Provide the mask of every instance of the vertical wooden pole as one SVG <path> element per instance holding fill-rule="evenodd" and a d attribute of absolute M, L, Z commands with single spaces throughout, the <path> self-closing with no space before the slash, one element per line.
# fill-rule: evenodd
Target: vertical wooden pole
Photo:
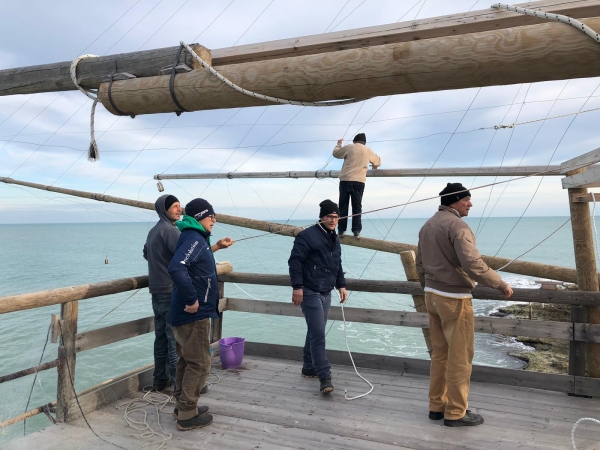
<path fill-rule="evenodd" d="M 69 404 L 75 397 L 72 383 L 75 379 L 76 358 L 75 347 L 75 337 L 77 333 L 78 309 L 78 301 L 74 301 L 61 304 L 61 318 L 59 324 L 59 328 L 61 336 L 59 351 L 59 364 L 57 368 L 58 373 L 57 390 L 57 420 L 61 422 L 66 422 L 69 414 Z"/>
<path fill-rule="evenodd" d="M 568 192 L 573 235 L 574 250 L 577 274 L 577 278 L 579 289 L 585 291 L 599 291 L 599 286 L 594 247 L 594 237 L 590 213 L 589 202 L 573 202 L 573 196 L 577 194 L 588 194 L 588 188 L 569 188 Z M 573 361 L 575 365 L 572 370 L 569 366 L 569 374 L 581 376 L 585 376 L 585 372 L 580 374 L 582 366 L 587 368 L 587 376 L 600 378 L 600 344 L 589 343 L 586 350 L 586 343 L 570 342 L 570 355 L 569 362 Z M 590 323 L 600 324 L 600 307 L 588 307 L 587 318 Z M 567 175 L 583 172 L 585 168 L 570 172 Z M 578 311 L 572 311 L 572 317 L 580 317 Z M 585 357 L 585 362 L 577 361 Z"/>
<path fill-rule="evenodd" d="M 414 281 L 419 282 L 416 266 L 416 257 L 415 252 L 411 250 L 411 251 L 400 252 L 401 259 L 407 279 L 407 281 Z M 413 295 L 413 301 L 417 312 L 423 313 L 427 313 L 424 295 Z M 430 356 L 432 352 L 432 348 L 429 328 L 423 328 L 422 330 L 428 351 Z"/>

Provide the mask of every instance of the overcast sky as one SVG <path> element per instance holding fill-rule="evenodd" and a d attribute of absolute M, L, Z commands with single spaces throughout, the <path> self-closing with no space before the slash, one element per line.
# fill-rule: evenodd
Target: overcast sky
<path fill-rule="evenodd" d="M 477 130 L 505 123 L 522 122 L 600 107 L 600 79 L 588 79 L 381 97 L 342 107 L 315 109 L 290 106 L 276 106 L 189 113 L 140 116 L 133 118 L 112 116 L 99 104 L 96 115 L 96 129 L 101 158 L 96 164 L 86 161 L 91 101 L 78 91 L 19 96 L 0 97 L 0 176 L 154 202 L 159 194 L 152 176 L 158 173 L 313 170 L 324 167 L 338 138 L 351 139 L 358 131 L 366 133 L 369 146 L 382 157 L 382 168 L 437 167 L 555 164 L 600 146 L 598 120 L 600 111 L 554 119 L 502 130 Z M 140 0 L 56 2 L 33 1 L 5 2 L 0 20 L 0 69 L 71 60 L 84 52 L 101 55 L 178 45 L 178 41 L 198 42 L 212 49 L 367 26 L 428 17 L 489 7 L 490 2 L 470 0 L 385 1 L 381 0 L 304 0 L 300 3 L 282 0 Z M 183 204 L 200 194 L 209 200 L 218 212 L 263 219 L 305 219 L 315 217 L 318 203 L 326 197 L 337 201 L 337 180 L 195 180 L 164 181 L 166 192 L 177 196 Z M 152 220 L 153 213 L 2 184 L 0 188 L 0 223 Z M 568 215 L 568 200 L 558 177 L 547 177 L 541 183 L 538 177 L 474 191 L 472 216 Z M 429 178 L 415 191 L 422 178 L 368 179 L 364 200 L 365 209 L 379 208 L 437 194 L 447 182 L 461 182 L 469 187 L 494 182 L 494 178 Z M 427 217 L 437 209 L 436 200 L 408 206 L 400 217 Z M 396 218 L 399 208 L 381 212 L 382 217 Z M 341 161 L 333 160 L 326 168 L 341 169 Z"/>

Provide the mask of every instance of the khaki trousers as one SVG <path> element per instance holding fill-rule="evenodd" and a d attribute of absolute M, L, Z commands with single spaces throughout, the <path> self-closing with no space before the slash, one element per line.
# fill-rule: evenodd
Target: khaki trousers
<path fill-rule="evenodd" d="M 454 299 L 441 296 L 430 292 L 426 292 L 425 299 L 430 321 L 430 329 L 432 348 L 430 376 L 429 407 L 430 411 L 439 412 L 444 412 L 445 419 L 452 420 L 460 419 L 465 415 L 468 405 L 468 397 L 474 352 L 474 315 L 471 299 Z"/>
<path fill-rule="evenodd" d="M 172 327 L 176 342 L 176 351 L 179 358 L 176 371 L 176 388 L 174 395 L 178 412 L 178 420 L 185 420 L 195 417 L 198 413 L 197 403 L 200 397 L 200 392 L 208 377 L 211 363 L 209 339 L 210 324 L 208 319 L 202 319 L 188 324 Z"/>

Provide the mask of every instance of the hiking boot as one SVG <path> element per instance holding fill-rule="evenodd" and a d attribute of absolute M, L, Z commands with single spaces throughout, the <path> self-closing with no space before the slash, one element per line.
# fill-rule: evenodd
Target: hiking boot
<path fill-rule="evenodd" d="M 315 369 L 305 369 L 303 368 L 301 372 L 301 376 L 304 378 L 319 378 Z"/>
<path fill-rule="evenodd" d="M 185 431 L 197 428 L 201 428 L 207 426 L 211 424 L 213 420 L 213 416 L 209 414 L 205 414 L 203 415 L 198 415 L 190 419 L 184 420 L 177 420 L 177 428 L 182 431 Z"/>
<path fill-rule="evenodd" d="M 209 407 L 207 406 L 198 406 L 198 415 L 204 415 L 208 413 L 209 411 Z M 178 417 L 178 408 L 175 408 L 173 412 L 173 416 L 177 421 Z"/>
<path fill-rule="evenodd" d="M 353 232 L 353 234 L 355 238 L 359 238 L 360 236 L 360 232 Z"/>
<path fill-rule="evenodd" d="M 444 412 L 439 412 L 429 411 L 429 419 L 434 420 L 440 420 L 444 418 Z"/>
<path fill-rule="evenodd" d="M 482 416 L 478 414 L 473 413 L 469 410 L 467 410 L 465 415 L 460 419 L 455 420 L 451 420 L 445 419 L 443 424 L 446 426 L 452 427 L 471 426 L 475 426 L 483 424 L 484 420 Z"/>
<path fill-rule="evenodd" d="M 325 378 L 320 380 L 320 389 L 321 393 L 326 394 L 328 394 L 334 391 L 334 388 L 331 381 L 331 378 Z"/>

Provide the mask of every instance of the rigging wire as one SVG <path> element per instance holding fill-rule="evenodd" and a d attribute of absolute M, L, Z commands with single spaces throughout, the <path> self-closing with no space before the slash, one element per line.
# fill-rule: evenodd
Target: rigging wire
<path fill-rule="evenodd" d="M 273 4 L 274 0 L 271 0 L 271 1 L 258 16 L 248 27 L 236 41 L 233 45 L 234 48 L 243 37 L 252 27 L 260 18 L 272 4 Z"/>

